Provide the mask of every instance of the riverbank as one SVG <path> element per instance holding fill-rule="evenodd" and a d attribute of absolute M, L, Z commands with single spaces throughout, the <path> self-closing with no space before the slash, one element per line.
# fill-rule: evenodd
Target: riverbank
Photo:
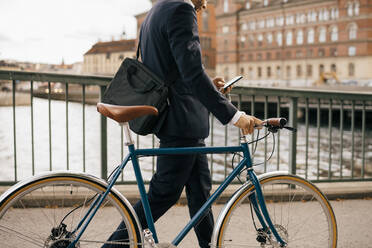
<path fill-rule="evenodd" d="M 18 106 L 27 106 L 31 104 L 31 101 L 30 96 L 28 93 L 16 92 L 15 97 L 15 105 Z M 13 104 L 13 97 L 12 92 L 0 92 L 0 107 L 3 106 L 12 106 Z"/>

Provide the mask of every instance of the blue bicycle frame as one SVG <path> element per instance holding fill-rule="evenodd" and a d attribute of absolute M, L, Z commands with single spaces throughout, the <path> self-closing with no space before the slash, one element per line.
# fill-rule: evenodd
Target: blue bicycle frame
<path fill-rule="evenodd" d="M 148 156 L 186 154 L 193 154 L 198 153 L 203 154 L 228 153 L 243 152 L 244 157 L 240 162 L 218 188 L 210 197 L 189 222 L 180 232 L 172 242 L 172 245 L 177 246 L 187 234 L 198 222 L 205 212 L 217 199 L 226 188 L 241 171 L 246 168 L 248 172 L 248 177 L 256 189 L 256 193 L 249 196 L 258 219 L 264 230 L 270 230 L 278 242 L 284 247 L 286 244 L 279 235 L 270 218 L 266 206 L 259 181 L 252 168 L 252 163 L 249 148 L 244 136 L 240 146 L 220 147 L 194 147 L 172 148 L 139 149 L 135 149 L 134 144 L 128 144 L 129 153 L 123 161 L 119 168 L 115 172 L 107 188 L 106 192 L 102 195 L 98 195 L 90 208 L 73 232 L 74 233 L 81 229 L 76 236 L 75 240 L 67 248 L 73 248 L 79 240 L 90 222 L 122 172 L 130 159 L 133 165 L 134 170 L 148 226 L 153 235 L 154 241 L 158 244 L 158 240 L 144 184 L 137 156 Z"/>

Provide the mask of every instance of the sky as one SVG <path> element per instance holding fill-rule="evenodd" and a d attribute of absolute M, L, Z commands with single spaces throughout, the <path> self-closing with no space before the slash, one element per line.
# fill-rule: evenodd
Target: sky
<path fill-rule="evenodd" d="M 120 38 L 124 30 L 126 34 L 126 38 L 135 38 L 137 28 L 135 15 L 146 11 L 151 8 L 151 4 L 150 0 L 0 0 L 0 60 L 13 60 L 40 63 L 60 64 L 63 58 L 65 64 L 71 64 L 77 62 L 83 61 L 83 54 L 89 50 L 97 41 L 110 41 L 114 38 L 116 40 Z"/>

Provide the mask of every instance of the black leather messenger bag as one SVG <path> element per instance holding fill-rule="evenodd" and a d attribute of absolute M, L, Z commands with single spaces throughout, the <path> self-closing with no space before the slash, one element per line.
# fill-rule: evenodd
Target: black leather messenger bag
<path fill-rule="evenodd" d="M 158 109 L 159 115 L 155 116 L 151 115 L 140 117 L 133 120 L 129 121 L 129 126 L 132 131 L 140 135 L 145 135 L 158 132 L 160 129 L 167 115 L 169 102 L 168 97 L 169 91 L 169 87 L 178 77 L 178 69 L 173 70 L 164 81 L 148 69 L 144 64 L 139 61 L 139 56 L 140 40 L 137 49 L 136 59 L 129 58 L 125 58 L 105 92 L 102 99 L 102 102 L 115 105 L 127 106 L 140 105 L 150 105 L 155 107 Z"/>

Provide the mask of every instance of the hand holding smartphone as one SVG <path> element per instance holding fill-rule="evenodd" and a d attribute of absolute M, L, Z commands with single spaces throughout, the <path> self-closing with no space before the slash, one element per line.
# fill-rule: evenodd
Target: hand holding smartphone
<path fill-rule="evenodd" d="M 224 85 L 221 89 L 220 87 L 220 91 L 224 91 L 231 86 L 244 77 L 240 76 L 238 76 L 232 79 L 226 83 Z"/>

